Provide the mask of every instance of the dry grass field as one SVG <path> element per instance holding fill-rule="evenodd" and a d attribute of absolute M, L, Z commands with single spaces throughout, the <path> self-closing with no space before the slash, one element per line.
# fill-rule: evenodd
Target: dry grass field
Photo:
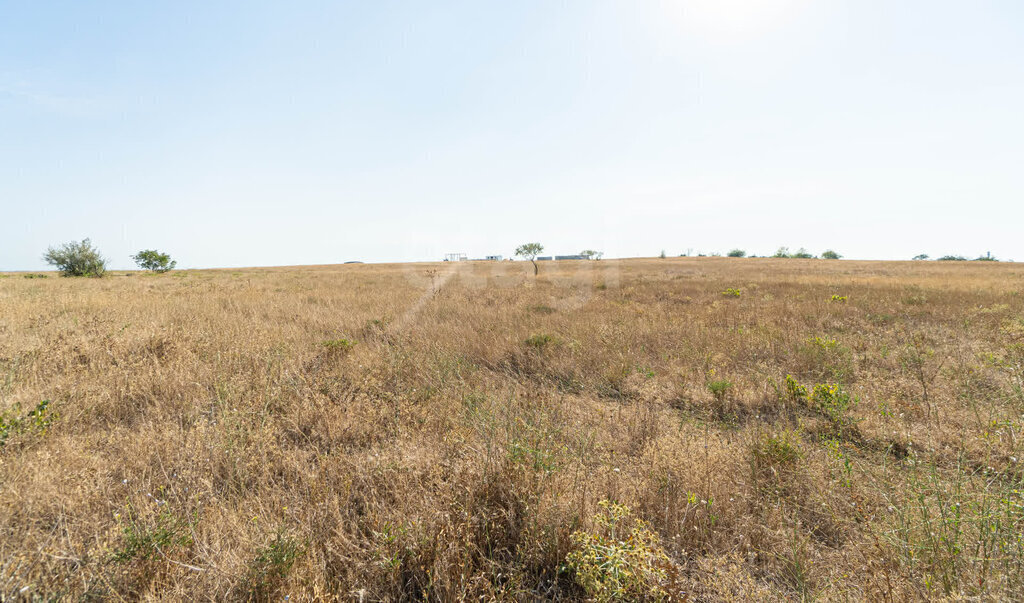
<path fill-rule="evenodd" d="M 536 279 L 528 263 L 357 265 L 110 275 L 102 279 L 0 277 L 0 600 L 66 599 L 301 600 L 818 600 L 1021 599 L 1024 591 L 1024 449 L 1024 266 L 986 262 L 892 263 L 782 259 L 681 258 L 544 264 Z"/>

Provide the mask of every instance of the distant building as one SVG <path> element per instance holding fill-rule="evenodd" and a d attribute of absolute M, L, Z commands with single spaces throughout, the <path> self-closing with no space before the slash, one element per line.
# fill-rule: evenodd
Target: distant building
<path fill-rule="evenodd" d="M 576 254 L 577 255 L 556 255 L 554 260 L 582 260 L 589 259 L 585 256 Z"/>
<path fill-rule="evenodd" d="M 466 261 L 467 257 L 465 253 L 449 253 L 445 255 L 445 261 Z"/>
<path fill-rule="evenodd" d="M 548 261 L 552 260 L 552 256 L 539 256 L 541 257 L 537 257 L 536 260 L 541 261 Z"/>
<path fill-rule="evenodd" d="M 491 261 L 501 261 L 504 257 L 500 255 L 489 255 L 484 259 Z"/>

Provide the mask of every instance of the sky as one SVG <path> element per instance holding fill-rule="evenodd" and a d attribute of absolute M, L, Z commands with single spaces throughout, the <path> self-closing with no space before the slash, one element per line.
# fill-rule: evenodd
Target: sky
<path fill-rule="evenodd" d="M 439 260 L 448 252 L 510 256 L 518 244 L 537 241 L 557 255 L 598 248 L 610 257 L 724 253 L 736 247 L 761 256 L 784 246 L 863 259 L 908 259 L 920 253 L 1024 259 L 1024 7 L 1020 0 L 589 0 L 297 2 L 55 2 L 0 0 L 0 270 L 41 270 L 46 247 L 89 237 L 115 268 L 131 268 L 130 254 L 155 247 L 189 268 Z"/>

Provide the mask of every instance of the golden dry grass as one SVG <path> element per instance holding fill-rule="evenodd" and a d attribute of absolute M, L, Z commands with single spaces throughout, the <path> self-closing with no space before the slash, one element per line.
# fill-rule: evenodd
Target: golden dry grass
<path fill-rule="evenodd" d="M 576 532 L 592 533 L 599 500 L 618 500 L 647 523 L 670 562 L 659 591 L 680 600 L 1019 598 L 1023 583 L 1021 435 L 1024 400 L 1024 268 L 996 263 L 884 263 L 808 260 L 685 258 L 544 264 L 536 280 L 524 263 L 336 266 L 115 275 L 102 279 L 0 277 L 0 405 L 7 437 L 0 450 L 0 598 L 340 600 L 585 599 L 569 557 Z M 858 400 L 851 410 L 790 395 L 786 375 L 805 387 L 836 383 Z"/>

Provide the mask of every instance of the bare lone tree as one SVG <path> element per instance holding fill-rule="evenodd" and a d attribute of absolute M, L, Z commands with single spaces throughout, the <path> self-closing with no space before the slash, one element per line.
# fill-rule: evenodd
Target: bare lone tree
<path fill-rule="evenodd" d="M 536 258 L 545 248 L 539 243 L 534 242 L 521 245 L 515 250 L 515 255 L 529 260 L 533 264 L 535 276 L 537 276 L 539 270 L 536 262 Z"/>

